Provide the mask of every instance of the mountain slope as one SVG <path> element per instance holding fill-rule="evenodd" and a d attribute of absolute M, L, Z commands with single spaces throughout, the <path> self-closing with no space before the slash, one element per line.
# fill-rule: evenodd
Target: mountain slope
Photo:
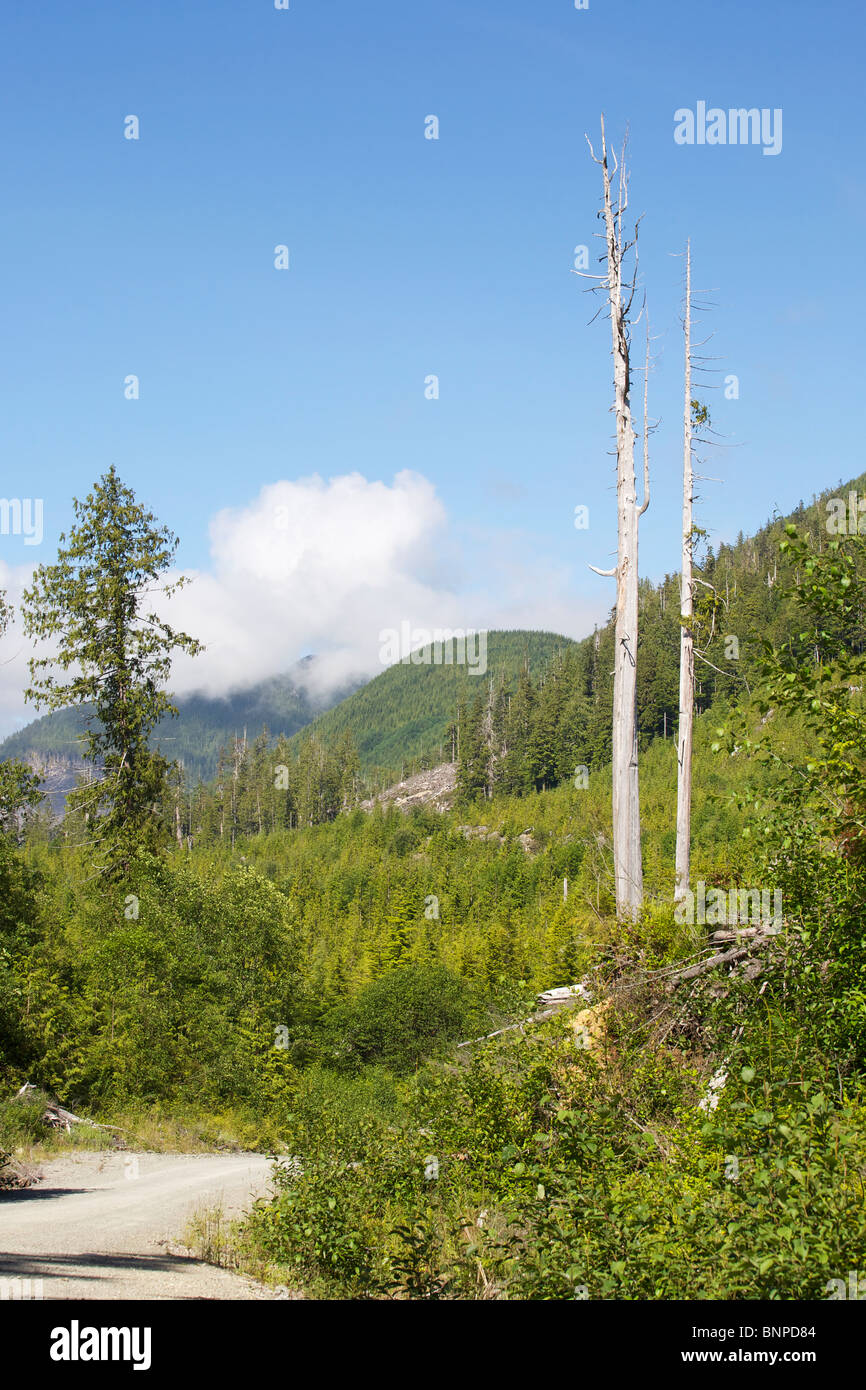
<path fill-rule="evenodd" d="M 308 658 L 284 676 L 277 676 L 222 698 L 194 695 L 178 698 L 178 717 L 165 717 L 157 727 L 154 742 L 168 758 L 183 762 L 189 781 L 208 780 L 215 775 L 220 751 L 245 730 L 250 741 L 267 729 L 273 735 L 292 735 L 330 705 L 340 701 L 358 687 L 357 680 L 325 696 L 311 695 L 304 680 L 312 659 Z M 69 770 L 81 765 L 79 738 L 88 720 L 86 708 L 63 710 L 41 717 L 0 743 L 0 758 L 17 758 L 42 765 L 58 760 Z"/>
<path fill-rule="evenodd" d="M 183 761 L 190 782 L 215 776 L 220 749 L 245 732 L 250 743 L 267 728 L 271 735 L 290 738 L 295 752 L 310 732 L 330 747 L 348 731 L 358 748 L 362 769 L 377 785 L 453 757 L 448 733 L 462 698 L 469 711 L 492 677 L 513 693 L 525 664 L 536 684 L 557 656 L 570 652 L 568 683 L 573 698 L 587 701 L 580 728 L 581 760 L 594 767 L 609 760 L 614 628 L 610 622 L 579 643 L 550 632 L 496 631 L 488 633 L 486 672 L 473 675 L 465 665 L 397 663 L 368 682 L 355 682 L 329 696 L 311 697 L 304 677 L 311 658 L 289 673 L 220 699 L 196 695 L 179 701 L 180 716 L 161 722 L 156 739 L 166 756 Z M 719 545 L 698 560 L 700 573 L 697 711 L 704 711 L 720 696 L 733 699 L 752 682 L 760 654 L 760 638 L 782 641 L 793 619 L 790 604 L 780 598 L 777 543 L 785 521 L 791 519 L 821 547 L 828 543 L 829 499 L 866 493 L 866 475 L 828 489 L 806 506 L 802 502 L 784 518 L 776 518 L 750 537 Z M 679 579 L 673 573 L 657 584 L 641 582 L 638 672 L 638 708 L 641 745 L 674 734 L 678 711 Z M 81 710 L 67 710 L 38 719 L 0 744 L 0 756 L 55 764 L 58 778 L 66 785 L 80 762 L 78 739 L 86 718 Z"/>
<path fill-rule="evenodd" d="M 581 768 L 599 768 L 610 761 L 614 629 L 612 620 L 577 644 L 545 633 L 491 633 L 488 678 L 481 679 L 451 666 L 394 666 L 291 740 L 297 751 L 311 732 L 339 759 L 341 734 L 352 732 L 370 791 L 454 758 L 456 749 L 447 734 L 461 700 L 458 779 L 462 796 L 538 791 L 574 777 Z M 759 678 L 765 640 L 779 645 L 796 633 L 801 618 L 788 587 L 795 578 L 780 561 L 778 547 L 787 521 L 792 521 L 820 553 L 833 541 L 832 521 L 851 494 L 862 495 L 866 478 L 860 477 L 794 507 L 787 517 L 776 517 L 752 536 L 709 547 L 695 558 L 698 587 L 695 614 L 697 685 L 695 695 L 696 713 L 739 699 Z M 640 747 L 675 738 L 678 718 L 680 621 L 679 576 L 671 573 L 657 584 L 641 581 L 637 703 Z M 861 637 L 851 636 L 856 648 L 866 647 L 866 627 Z M 529 681 L 523 676 L 524 652 L 529 658 Z M 492 675 L 494 699 L 488 701 Z"/>
<path fill-rule="evenodd" d="M 465 665 L 395 664 L 366 684 L 356 681 L 326 695 L 312 695 L 304 678 L 314 658 L 308 658 L 289 673 L 221 698 L 194 695 L 177 699 L 179 716 L 161 720 L 153 741 L 169 759 L 182 761 L 190 783 L 215 777 L 220 751 L 245 732 L 250 744 L 267 728 L 271 736 L 298 739 L 312 729 L 328 743 L 350 730 L 360 753 L 363 769 L 399 773 L 403 762 L 428 754 L 438 754 L 462 694 L 472 699 L 492 676 L 512 681 L 527 662 L 532 675 L 540 675 L 557 652 L 574 645 L 569 639 L 552 633 L 516 631 L 488 633 L 486 671 L 473 676 Z M 35 765 L 56 765 L 64 784 L 71 784 L 81 763 L 79 739 L 88 718 L 85 709 L 69 709 L 43 716 L 0 743 L 0 758 L 20 758 Z"/>
<path fill-rule="evenodd" d="M 576 645 L 571 639 L 550 632 L 517 630 L 488 632 L 486 670 L 473 675 L 465 664 L 395 664 L 338 704 L 321 714 L 292 740 L 296 747 L 311 732 L 330 746 L 343 733 L 350 732 L 358 749 L 362 770 L 400 773 L 401 765 L 428 757 L 440 763 L 451 755 L 445 744 L 460 698 L 471 700 L 488 686 L 489 680 L 503 678 L 510 685 L 527 663 L 532 676 L 539 676 L 558 653 Z"/>

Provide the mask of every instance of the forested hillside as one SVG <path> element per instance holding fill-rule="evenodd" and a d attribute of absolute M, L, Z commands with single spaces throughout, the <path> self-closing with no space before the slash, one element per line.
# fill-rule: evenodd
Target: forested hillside
<path fill-rule="evenodd" d="M 469 795 L 555 786 L 581 766 L 596 767 L 610 760 L 613 621 L 578 643 L 556 634 L 531 631 L 489 632 L 485 675 L 470 674 L 465 665 L 425 662 L 394 665 L 358 688 L 312 697 L 303 678 L 309 658 L 295 672 L 218 700 L 193 695 L 178 701 L 179 715 L 160 720 L 152 744 L 184 768 L 187 805 L 203 800 L 197 785 L 239 765 L 241 776 L 269 800 L 274 766 L 295 760 L 309 735 L 325 749 L 352 746 L 358 758 L 358 795 L 456 756 L 462 727 L 461 786 Z M 697 710 L 707 709 L 719 694 L 733 698 L 754 680 L 763 640 L 782 641 L 790 635 L 792 610 L 778 587 L 778 542 L 787 521 L 796 523 L 819 547 L 827 543 L 827 499 L 863 491 L 865 474 L 770 522 L 754 536 L 699 551 Z M 641 583 L 638 678 L 638 720 L 641 744 L 675 735 L 678 699 L 679 577 L 669 574 L 659 584 Z M 80 758 L 80 739 L 87 711 L 63 710 L 41 717 L 0 743 L 0 759 Z"/>
<path fill-rule="evenodd" d="M 612 621 L 579 643 L 551 634 L 529 632 L 489 633 L 486 674 L 470 675 L 464 666 L 428 663 L 394 665 L 290 739 L 233 740 L 222 752 L 216 784 L 176 793 L 184 838 L 227 836 L 322 822 L 397 779 L 447 760 L 458 763 L 458 792 L 462 802 L 540 791 L 582 778 L 610 763 L 614 628 Z M 699 713 L 748 695 L 760 673 L 765 643 L 780 645 L 797 632 L 797 607 L 780 579 L 778 546 L 786 524 L 796 524 L 820 554 L 829 541 L 827 499 L 855 493 L 866 481 L 861 477 L 769 523 L 754 536 L 700 551 L 696 569 L 699 579 L 695 624 L 697 659 L 696 708 Z M 678 577 L 668 575 L 659 585 L 641 584 L 637 695 L 640 748 L 677 736 L 680 625 Z M 850 637 L 858 651 L 864 636 L 858 631 Z"/>
<path fill-rule="evenodd" d="M 614 630 L 612 622 L 572 649 L 558 653 L 536 679 L 523 670 L 516 681 L 495 680 L 460 704 L 458 723 L 461 730 L 458 785 L 466 799 L 548 788 L 610 761 Z M 828 499 L 861 495 L 866 477 L 860 477 L 767 524 L 755 536 L 699 552 L 695 568 L 698 584 L 693 627 L 696 644 L 696 711 L 709 710 L 716 700 L 735 701 L 753 688 L 764 661 L 766 643 L 777 647 L 795 637 L 799 622 L 796 601 L 779 581 L 779 546 L 787 525 L 794 524 L 821 555 L 833 536 L 828 532 Z M 669 575 L 658 586 L 645 581 L 640 586 L 637 695 L 639 745 L 645 749 L 656 738 L 676 738 L 677 725 L 680 639 L 679 576 Z M 858 627 L 849 634 L 853 650 L 862 651 L 866 627 Z"/>
<path fill-rule="evenodd" d="M 168 759 L 182 763 L 190 784 L 214 778 L 221 750 L 231 744 L 235 737 L 254 740 L 266 730 L 273 736 L 289 736 L 312 721 L 323 710 L 347 697 L 357 685 L 357 681 L 325 694 L 312 694 L 305 679 L 313 659 L 308 659 L 284 677 L 273 677 L 251 688 L 241 688 L 221 699 L 197 695 L 178 698 L 178 716 L 160 719 L 153 734 L 153 743 Z M 81 759 L 81 739 L 90 711 L 81 708 L 58 711 L 38 718 L 0 743 L 0 758 L 28 760 L 45 763 L 56 757 Z"/>
<path fill-rule="evenodd" d="M 474 672 L 464 663 L 453 659 L 457 654 L 455 642 L 446 643 L 447 653 L 430 647 L 418 649 L 417 660 L 393 665 L 353 695 L 317 718 L 309 732 L 326 744 L 348 733 L 357 749 L 362 770 L 378 785 L 412 770 L 446 760 L 456 752 L 456 721 L 458 704 L 473 697 L 478 688 L 486 689 L 490 681 L 510 686 L 524 669 L 537 676 L 546 670 L 553 658 L 574 646 L 570 639 L 551 633 L 532 631 L 492 631 L 485 634 L 486 648 L 485 669 Z M 296 737 L 295 748 L 303 739 Z"/>
<path fill-rule="evenodd" d="M 695 744 L 689 903 L 674 906 L 676 743 L 664 734 L 678 624 L 672 584 L 644 587 L 641 822 L 645 901 L 636 919 L 617 917 L 611 857 L 611 780 L 601 720 L 609 631 L 573 646 L 545 634 L 536 669 L 524 670 L 525 634 L 505 636 L 511 674 L 485 680 L 481 702 L 452 685 L 460 803 L 448 812 L 356 806 L 366 783 L 348 720 L 329 743 L 324 722 L 299 741 L 258 739 L 231 748 L 213 787 L 190 788 L 150 750 L 146 735 L 165 709 L 144 687 L 135 690 L 138 741 L 129 742 L 129 711 L 99 679 L 102 644 L 90 659 L 107 738 L 106 777 L 81 783 L 62 827 L 45 823 L 27 771 L 3 763 L 0 787 L 0 1087 L 9 1096 L 26 1081 L 121 1128 L 138 1143 L 233 1143 L 280 1152 L 276 1196 L 223 1236 L 218 1258 L 321 1298 L 819 1298 L 866 1259 L 864 1077 L 866 1066 L 866 787 L 863 628 L 866 576 L 860 535 L 831 535 L 819 506 L 704 560 L 698 646 L 707 658 Z M 10 1152 L 40 1132 L 40 1094 L 0 1105 L 0 1148 Z M 442 668 L 415 667 L 415 683 L 400 675 L 386 718 L 424 708 L 416 697 Z M 81 512 L 133 504 L 111 474 Z M 89 577 L 74 600 L 93 604 L 127 558 L 122 549 L 112 570 Z M 558 1013 L 536 1005 L 535 994 L 567 985 L 575 990 Z M 154 536 L 152 518 L 133 512 L 139 535 Z M 45 566 L 38 581 L 51 597 L 56 573 Z M 771 920 L 761 901 L 782 903 Z"/>

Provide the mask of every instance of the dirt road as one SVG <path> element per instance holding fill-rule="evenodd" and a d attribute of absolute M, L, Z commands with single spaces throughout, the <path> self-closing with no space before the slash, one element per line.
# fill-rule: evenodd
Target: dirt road
<path fill-rule="evenodd" d="M 185 1257 L 181 1240 L 187 1220 L 197 1208 L 220 1204 L 226 1213 L 239 1212 L 270 1189 L 270 1161 L 256 1154 L 133 1154 L 83 1153 L 41 1164 L 42 1179 L 32 1188 L 0 1193 L 0 1298 L 12 1296 L 8 1280 L 41 1279 L 44 1299 L 255 1299 L 281 1296 L 247 1279 Z"/>

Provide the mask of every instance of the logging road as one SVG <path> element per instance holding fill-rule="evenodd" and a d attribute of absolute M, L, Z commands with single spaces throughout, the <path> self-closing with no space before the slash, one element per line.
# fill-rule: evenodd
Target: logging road
<path fill-rule="evenodd" d="M 184 1256 L 182 1239 L 187 1221 L 198 1208 L 220 1205 L 226 1214 L 240 1212 L 270 1188 L 270 1160 L 258 1154 L 137 1154 L 83 1152 L 40 1164 L 41 1179 L 34 1187 L 0 1192 L 0 1296 L 10 1296 L 7 1280 L 41 1279 L 44 1299 L 248 1299 L 286 1297 L 251 1280 Z"/>

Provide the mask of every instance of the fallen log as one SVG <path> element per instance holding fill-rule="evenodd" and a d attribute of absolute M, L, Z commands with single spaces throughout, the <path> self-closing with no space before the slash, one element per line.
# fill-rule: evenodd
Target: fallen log
<path fill-rule="evenodd" d="M 736 962 L 753 953 L 757 947 L 764 945 L 777 934 L 772 932 L 751 937 L 744 944 L 719 952 L 682 970 L 667 975 L 668 982 L 675 984 L 698 977 L 707 971 L 721 965 Z"/>
<path fill-rule="evenodd" d="M 582 1000 L 587 1001 L 591 996 L 587 986 L 588 981 L 584 980 L 575 985 L 558 987 L 539 993 L 536 997 L 537 1008 L 533 1014 L 524 1019 L 506 1026 L 486 1035 L 457 1043 L 458 1050 L 498 1037 L 507 1032 L 522 1029 L 529 1025 L 547 1020 L 562 1012 L 564 1008 Z"/>
<path fill-rule="evenodd" d="M 72 1124 L 80 1124 L 106 1131 L 110 1130 L 123 1133 L 119 1127 L 101 1124 L 84 1117 L 80 1117 L 67 1110 L 55 1102 L 49 1100 L 44 1109 L 43 1120 L 47 1127 L 57 1129 L 63 1129 L 66 1133 L 71 1132 Z M 15 1099 L 24 1099 L 29 1092 L 38 1089 L 31 1083 L 25 1083 L 16 1095 Z"/>
<path fill-rule="evenodd" d="M 717 953 L 705 960 L 667 977 L 671 983 L 677 983 L 694 978 L 717 966 L 738 960 L 748 955 L 755 942 L 751 942 L 748 946 L 743 946 Z"/>

